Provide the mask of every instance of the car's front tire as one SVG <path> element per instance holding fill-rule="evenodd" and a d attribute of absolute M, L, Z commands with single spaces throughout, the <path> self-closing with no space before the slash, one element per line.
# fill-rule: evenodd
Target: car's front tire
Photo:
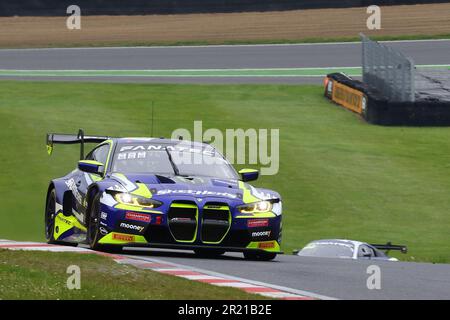
<path fill-rule="evenodd" d="M 87 241 L 91 249 L 98 251 L 113 252 L 119 252 L 123 249 L 121 246 L 111 245 L 105 245 L 97 243 L 101 239 L 100 226 L 100 200 L 101 194 L 97 193 L 94 197 L 92 201 L 89 206 L 88 212 L 87 229 Z"/>
<path fill-rule="evenodd" d="M 47 199 L 46 207 L 45 212 L 45 236 L 48 244 L 56 244 L 57 242 L 54 238 L 54 232 L 55 224 L 54 220 L 56 215 L 56 194 L 55 189 L 52 189 L 49 193 Z"/>
<path fill-rule="evenodd" d="M 247 251 L 243 253 L 245 258 L 245 259 L 249 260 L 260 261 L 270 261 L 276 258 L 277 254 L 276 253 L 260 251 Z"/>

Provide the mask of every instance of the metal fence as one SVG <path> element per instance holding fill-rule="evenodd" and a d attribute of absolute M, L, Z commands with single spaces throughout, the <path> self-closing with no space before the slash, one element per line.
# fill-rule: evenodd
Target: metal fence
<path fill-rule="evenodd" d="M 379 91 L 391 101 L 400 102 L 406 101 L 411 102 L 415 102 L 415 66 L 413 61 L 399 52 L 387 46 L 371 40 L 363 34 L 360 34 L 362 42 L 362 55 L 363 77 L 363 82 L 367 85 Z"/>

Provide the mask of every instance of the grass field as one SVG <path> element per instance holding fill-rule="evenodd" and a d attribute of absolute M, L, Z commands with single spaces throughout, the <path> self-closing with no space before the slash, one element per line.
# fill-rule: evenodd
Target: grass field
<path fill-rule="evenodd" d="M 66 25 L 67 16 L 57 17 L 0 17 L 0 47 L 30 47 L 55 46 L 59 47 L 82 46 L 109 46 L 207 44 L 272 43 L 347 41 L 358 40 L 358 33 L 363 32 L 377 40 L 450 38 L 450 3 L 394 6 L 381 7 L 381 30 L 368 30 L 366 23 L 368 17 L 367 8 L 320 9 L 266 12 L 228 13 L 128 16 L 81 16 L 81 30 L 67 30 Z"/>
<path fill-rule="evenodd" d="M 33 252 L 0 250 L 0 300 L 32 299 L 91 300 L 99 299 L 104 300 L 128 299 L 137 300 L 149 299 L 153 300 L 158 299 L 194 300 L 211 299 L 229 300 L 262 299 L 265 297 L 249 294 L 237 289 L 218 287 L 146 270 L 141 270 L 131 266 L 118 264 L 110 259 L 90 254 Z M 66 285 L 68 277 L 72 274 L 66 274 L 67 268 L 72 265 L 80 266 L 81 286 L 80 290 L 69 290 Z"/>
<path fill-rule="evenodd" d="M 408 245 L 410 253 L 399 258 L 421 261 L 450 262 L 450 178 L 450 128 L 427 128 L 381 127 L 366 124 L 355 115 L 328 102 L 322 95 L 322 88 L 317 86 L 251 85 L 180 85 L 31 82 L 13 82 L 1 81 L 0 86 L 0 161 L 2 168 L 0 183 L 1 204 L 0 217 L 0 238 L 23 240 L 43 240 L 43 216 L 45 195 L 48 181 L 73 169 L 78 157 L 78 147 L 56 146 L 53 157 L 47 157 L 44 139 L 46 132 L 74 132 L 83 127 L 87 133 L 120 136 L 150 136 L 150 100 L 156 101 L 154 136 L 168 136 L 176 128 L 192 129 L 194 120 L 203 120 L 203 128 L 280 128 L 280 171 L 278 175 L 263 177 L 256 185 L 272 188 L 280 192 L 284 199 L 283 249 L 288 252 L 313 239 L 339 237 L 375 242 L 391 241 Z"/>

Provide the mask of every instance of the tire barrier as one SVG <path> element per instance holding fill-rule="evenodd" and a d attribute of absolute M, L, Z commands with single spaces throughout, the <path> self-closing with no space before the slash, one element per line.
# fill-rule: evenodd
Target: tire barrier
<path fill-rule="evenodd" d="M 430 97 L 426 99 L 418 99 L 414 102 L 393 102 L 388 99 L 375 90 L 364 85 L 361 81 L 355 80 L 341 73 L 334 73 L 326 75 L 325 82 L 324 95 L 337 104 L 360 115 L 363 119 L 372 124 L 388 126 L 450 126 L 450 101 L 442 100 L 437 97 Z"/>

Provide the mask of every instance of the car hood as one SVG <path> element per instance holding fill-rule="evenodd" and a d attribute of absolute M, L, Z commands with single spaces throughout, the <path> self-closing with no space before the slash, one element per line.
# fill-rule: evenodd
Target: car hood
<path fill-rule="evenodd" d="M 117 181 L 126 192 L 132 192 L 144 184 L 154 197 L 184 196 L 188 197 L 203 198 L 209 197 L 214 198 L 226 198 L 232 200 L 243 200 L 247 194 L 251 194 L 257 200 L 274 199 L 279 198 L 278 193 L 270 190 L 255 188 L 248 184 L 235 179 L 223 179 L 210 177 L 196 176 L 168 176 L 149 174 L 117 174 L 112 174 L 111 179 Z"/>

